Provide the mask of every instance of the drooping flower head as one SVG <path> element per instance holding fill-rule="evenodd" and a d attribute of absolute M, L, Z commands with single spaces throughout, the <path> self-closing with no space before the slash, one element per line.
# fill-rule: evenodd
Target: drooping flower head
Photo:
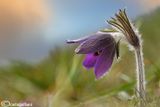
<path fill-rule="evenodd" d="M 68 40 L 67 43 L 77 43 L 80 45 L 76 48 L 75 52 L 78 54 L 86 54 L 85 58 L 83 62 L 83 66 L 88 69 L 93 68 L 94 68 L 94 72 L 96 77 L 96 79 L 98 79 L 105 75 L 106 73 L 110 68 L 114 59 L 115 55 L 118 51 L 118 45 L 112 35 L 108 33 L 97 32 L 97 33 L 91 35 L 87 37 L 75 40 Z M 117 53 L 117 57 L 118 57 L 118 55 Z"/>

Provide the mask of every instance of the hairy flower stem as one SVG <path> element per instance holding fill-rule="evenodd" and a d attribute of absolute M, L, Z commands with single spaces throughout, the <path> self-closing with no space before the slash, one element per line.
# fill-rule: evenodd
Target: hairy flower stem
<path fill-rule="evenodd" d="M 135 48 L 135 54 L 136 62 L 137 70 L 136 74 L 137 78 L 137 82 L 136 86 L 137 84 L 136 89 L 137 87 L 136 93 L 140 100 L 140 105 L 139 103 L 140 107 L 143 107 L 145 104 L 145 98 L 146 100 L 145 96 L 146 98 L 145 93 L 145 75 L 144 66 L 143 57 L 142 46 L 139 47 Z"/>
<path fill-rule="evenodd" d="M 107 22 L 113 27 L 113 29 L 117 30 L 117 31 L 122 33 L 125 37 L 129 44 L 130 45 L 134 47 L 134 49 L 136 61 L 137 70 L 136 74 L 137 78 L 137 88 L 136 93 L 140 101 L 139 105 L 141 106 L 139 107 L 144 107 L 145 105 L 145 99 L 146 101 L 145 94 L 145 79 L 144 64 L 143 59 L 142 44 L 141 35 L 139 35 L 138 30 L 136 30 L 128 18 L 127 13 L 126 15 L 125 9 L 123 10 L 120 9 L 118 13 L 115 14 L 115 18 L 110 18 L 112 19 Z"/>

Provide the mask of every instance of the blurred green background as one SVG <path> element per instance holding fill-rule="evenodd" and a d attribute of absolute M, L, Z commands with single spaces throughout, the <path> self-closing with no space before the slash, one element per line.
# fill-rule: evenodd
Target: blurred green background
<path fill-rule="evenodd" d="M 48 54 L 34 63 L 24 60 L 16 58 L 11 58 L 7 64 L 2 64 L 0 68 L 0 101 L 7 100 L 14 102 L 31 102 L 33 105 L 33 107 L 134 107 L 137 103 L 135 93 L 135 67 L 134 52 L 128 51 L 128 47 L 122 44 L 121 43 L 120 50 L 120 55 L 121 59 L 118 61 L 115 60 L 112 68 L 105 77 L 99 80 L 95 80 L 95 77 L 92 68 L 89 72 L 82 66 L 82 62 L 84 57 L 83 55 L 75 55 L 74 50 L 76 46 L 67 45 L 64 41 L 59 43 L 62 45 L 57 45 L 55 46 L 51 45 Z M 148 107 L 157 107 L 160 103 L 160 60 L 159 56 L 160 52 L 160 9 L 158 8 L 146 14 L 137 16 L 134 20 L 136 26 L 138 26 L 144 42 L 143 46 L 146 78 L 146 86 Z M 37 47 L 34 48 L 36 52 Z M 43 50 L 37 52 L 41 53 Z M 97 31 L 92 29 L 91 31 Z M 19 51 L 16 50 L 17 54 Z M 35 54 L 33 57 L 37 55 Z"/>

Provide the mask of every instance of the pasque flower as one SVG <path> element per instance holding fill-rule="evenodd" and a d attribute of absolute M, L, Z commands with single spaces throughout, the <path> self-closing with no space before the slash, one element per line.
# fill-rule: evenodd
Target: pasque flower
<path fill-rule="evenodd" d="M 117 52 L 117 58 L 118 56 L 118 44 L 110 33 L 106 33 L 98 32 L 96 33 L 91 35 L 87 37 L 78 39 L 76 40 L 68 40 L 67 43 L 77 43 L 80 45 L 76 48 L 75 52 L 78 54 L 86 54 L 86 56 L 83 62 L 83 66 L 88 69 L 93 68 L 94 68 L 94 72 L 96 77 L 96 79 L 98 79 L 105 75 L 108 70 L 109 70 L 111 66 L 113 61 L 116 54 Z"/>
<path fill-rule="evenodd" d="M 142 40 L 141 36 L 138 31 L 133 25 L 129 19 L 125 11 L 126 10 L 119 10 L 119 11 L 116 15 L 115 13 L 115 18 L 110 18 L 112 19 L 107 22 L 111 25 L 112 28 L 109 30 L 113 30 L 111 31 L 118 33 L 118 36 L 112 35 L 115 33 L 109 33 L 108 30 L 103 30 L 103 32 L 99 32 L 91 35 L 88 37 L 83 38 L 75 40 L 68 40 L 67 43 L 76 43 L 81 44 L 76 48 L 75 52 L 78 54 L 86 54 L 86 56 L 83 62 L 84 67 L 88 69 L 94 67 L 94 69 L 95 75 L 97 79 L 101 78 L 110 68 L 114 59 L 115 55 L 119 56 L 119 41 L 121 40 L 116 41 L 117 37 L 119 36 L 124 39 L 127 40 L 129 46 L 132 46 L 135 53 L 136 64 L 137 70 L 136 69 L 137 83 L 137 94 L 140 99 L 140 107 L 144 107 L 145 103 L 144 104 L 145 98 L 145 75 L 143 57 L 142 44 Z"/>

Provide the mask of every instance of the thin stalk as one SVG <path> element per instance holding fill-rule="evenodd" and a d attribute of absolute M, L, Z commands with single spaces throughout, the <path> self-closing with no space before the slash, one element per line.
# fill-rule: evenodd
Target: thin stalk
<path fill-rule="evenodd" d="M 140 44 L 140 47 L 135 48 L 135 55 L 136 61 L 137 71 L 136 69 L 137 73 L 136 71 L 137 81 L 137 85 L 136 83 L 137 87 L 136 85 L 137 90 L 136 93 L 138 97 L 140 100 L 140 107 L 143 107 L 145 104 L 145 98 L 146 100 L 145 91 L 145 74 L 144 67 L 143 56 L 142 47 Z"/>
<path fill-rule="evenodd" d="M 113 18 L 109 21 L 108 22 L 111 26 L 116 28 L 125 36 L 128 41 L 129 44 L 133 46 L 135 50 L 134 49 L 135 54 L 137 70 L 136 69 L 137 84 L 136 89 L 136 93 L 138 97 L 140 104 L 139 102 L 140 107 L 144 107 L 145 105 L 146 98 L 145 93 L 145 78 L 144 65 L 143 58 L 142 45 L 142 41 L 140 37 L 141 37 L 136 30 L 132 25 L 132 24 L 129 20 L 125 11 L 126 10 L 120 10 L 119 13 L 115 14 L 115 18 Z"/>

